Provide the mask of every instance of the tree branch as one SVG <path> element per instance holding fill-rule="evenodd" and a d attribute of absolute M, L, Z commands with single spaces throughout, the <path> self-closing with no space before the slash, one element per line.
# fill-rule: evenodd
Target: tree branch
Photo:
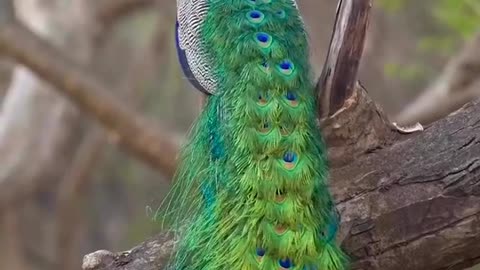
<path fill-rule="evenodd" d="M 322 72 L 321 76 L 317 84 L 317 90 L 319 94 L 319 114 L 320 118 L 331 116 L 339 110 L 353 93 L 357 79 L 357 74 L 365 42 L 370 15 L 371 4 L 371 0 L 340 0 L 337 9 L 334 28 L 327 57 Z"/>
<path fill-rule="evenodd" d="M 109 93 L 110 86 L 101 81 L 61 52 L 36 36 L 18 22 L 6 25 L 0 25 L 0 51 L 13 58 L 18 62 L 30 68 L 42 78 L 54 85 L 82 109 L 92 115 L 108 130 L 110 137 L 147 163 L 159 169 L 168 175 L 173 175 L 176 163 L 176 155 L 179 143 L 178 137 L 161 132 L 152 124 L 131 109 L 126 103 L 119 100 Z"/>
<path fill-rule="evenodd" d="M 406 135 L 404 139 L 386 149 L 364 155 L 347 166 L 333 168 L 332 173 L 332 190 L 336 199 L 342 222 L 339 237 L 343 247 L 351 256 L 353 261 L 352 269 L 389 270 L 428 270 L 463 269 L 480 261 L 480 156 L 480 102 L 471 104 L 455 115 L 441 121 L 416 136 Z M 121 253 L 93 253 L 85 257 L 84 270 L 152 270 L 163 269 L 166 261 L 165 251 L 173 248 L 172 238 L 167 234 L 161 234 L 155 238 L 130 251 Z M 97 264 L 88 264 L 93 258 L 97 259 Z M 109 254 L 105 259 L 98 254 Z"/>
<path fill-rule="evenodd" d="M 371 8 L 371 0 L 340 0 L 338 4 L 334 27 L 327 57 L 320 77 L 317 84 L 319 110 L 318 114 L 321 119 L 321 128 L 329 147 L 329 161 L 333 165 L 347 164 L 358 156 L 365 152 L 388 145 L 395 137 L 397 129 L 392 125 L 383 112 L 370 98 L 363 87 L 357 81 L 357 74 L 366 38 Z"/>
<path fill-rule="evenodd" d="M 330 166 L 339 166 L 348 164 L 363 154 L 386 147 L 395 141 L 400 134 L 397 128 L 392 125 L 384 113 L 368 95 L 365 89 L 358 83 L 354 87 L 352 94 L 346 101 L 343 107 L 336 113 L 329 117 L 322 119 L 321 124 L 322 133 L 324 136 L 328 146 Z"/>

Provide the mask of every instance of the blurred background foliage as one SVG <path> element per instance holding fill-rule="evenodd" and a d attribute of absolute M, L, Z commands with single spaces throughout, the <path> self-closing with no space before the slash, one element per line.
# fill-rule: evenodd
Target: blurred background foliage
<path fill-rule="evenodd" d="M 413 0 L 379 0 L 376 5 L 388 15 L 396 17 L 411 13 L 415 16 L 420 16 L 416 19 L 412 18 L 412 23 L 417 24 L 411 29 L 419 29 L 420 31 L 416 37 L 411 40 L 417 54 L 422 55 L 426 58 L 435 58 L 444 59 L 450 56 L 455 52 L 478 31 L 480 23 L 480 2 L 476 0 L 425 0 L 421 2 Z M 412 63 L 401 63 L 394 61 L 390 62 L 386 62 L 384 68 L 384 75 L 391 79 L 403 81 L 406 86 L 415 87 L 421 85 L 427 81 L 433 76 L 439 72 L 440 65 L 432 66 L 429 61 L 416 61 Z M 426 20 L 424 24 L 419 24 L 419 18 Z"/>
<path fill-rule="evenodd" d="M 449 58 L 476 32 L 480 30 L 480 0 L 376 0 L 374 4 L 374 10 L 359 78 L 374 98 L 390 115 L 394 115 L 419 94 L 438 75 Z M 98 74 L 113 82 L 125 77 L 134 76 L 129 87 L 133 88 L 133 98 L 128 101 L 164 128 L 179 134 L 185 134 L 200 110 L 199 95 L 184 79 L 178 64 L 175 50 L 174 35 L 175 6 L 173 1 L 160 1 L 159 8 L 147 8 L 130 14 L 113 27 L 108 45 L 101 52 L 104 59 L 98 68 Z M 98 249 L 119 250 L 127 249 L 153 235 L 159 231 L 159 224 L 154 221 L 155 213 L 169 187 L 166 177 L 138 161 L 112 145 L 108 144 L 89 181 L 75 214 L 81 216 L 80 237 L 76 238 L 73 262 L 80 270 L 82 255 Z M 21 255 L 28 269 L 55 269 L 58 262 L 54 240 L 56 234 L 55 209 L 55 196 L 58 187 L 53 184 L 44 187 L 31 199 L 16 210 L 20 216 L 20 234 Z M 308 26 L 312 44 L 312 63 L 319 75 L 326 53 L 332 28 L 337 0 L 298 0 Z M 9 60 L 0 58 L 0 103 L 7 93 L 13 66 Z M 0 229 L 0 250 L 9 248 L 1 243 L 10 232 Z M 73 1 L 55 0 L 63 3 L 68 7 Z M 9 261 L 1 256 L 8 253 L 0 252 L 0 261 Z"/>

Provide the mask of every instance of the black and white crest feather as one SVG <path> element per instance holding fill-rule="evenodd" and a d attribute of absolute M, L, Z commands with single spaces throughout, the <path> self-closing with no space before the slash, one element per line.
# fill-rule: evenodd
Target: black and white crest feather
<path fill-rule="evenodd" d="M 209 0 L 177 0 L 177 47 L 179 51 L 180 61 L 185 74 L 192 84 L 201 91 L 207 94 L 214 94 L 217 82 L 211 70 L 211 59 L 205 50 L 203 44 L 203 40 L 201 34 L 203 22 L 206 18 L 209 8 Z M 290 0 L 296 9 L 299 9 L 296 0 Z"/>
<path fill-rule="evenodd" d="M 202 43 L 201 32 L 202 25 L 207 15 L 208 9 L 208 0 L 177 0 L 177 12 L 178 30 L 177 35 L 179 48 L 184 51 L 189 68 L 195 79 L 205 92 L 212 94 L 215 92 L 216 82 L 213 76 L 208 55 L 204 48 Z"/>

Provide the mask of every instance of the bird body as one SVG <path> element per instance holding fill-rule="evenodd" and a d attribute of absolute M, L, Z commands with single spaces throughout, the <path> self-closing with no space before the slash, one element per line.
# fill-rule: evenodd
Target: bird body
<path fill-rule="evenodd" d="M 345 269 L 346 258 L 334 241 L 338 222 L 334 205 L 328 189 L 326 148 L 317 125 L 314 84 L 311 78 L 307 37 L 295 0 L 177 0 L 177 46 L 180 62 L 187 77 L 196 88 L 208 95 L 204 109 L 190 132 L 188 141 L 180 155 L 180 162 L 173 189 L 169 196 L 165 216 L 176 217 L 173 224 L 177 229 L 178 242 L 169 270 L 276 270 L 280 269 L 333 270 Z"/>

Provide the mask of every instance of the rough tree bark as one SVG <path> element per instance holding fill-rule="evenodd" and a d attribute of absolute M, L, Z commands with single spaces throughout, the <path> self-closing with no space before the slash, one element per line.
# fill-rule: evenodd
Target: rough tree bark
<path fill-rule="evenodd" d="M 317 85 L 320 103 L 318 115 L 322 118 L 331 116 L 342 108 L 347 98 L 351 96 L 356 85 L 358 70 L 364 47 L 364 43 L 370 18 L 371 1 L 340 1 L 337 8 L 334 29 L 331 39 L 330 50 L 327 55 L 323 70 Z M 353 47 L 352 44 L 358 44 Z"/>
<path fill-rule="evenodd" d="M 335 138 L 337 147 L 343 140 L 349 144 L 355 144 L 357 140 L 367 147 L 358 147 L 354 152 L 344 151 L 345 155 L 355 156 L 346 163 L 338 163 L 331 169 L 332 189 L 342 216 L 342 221 L 339 239 L 345 249 L 352 257 L 354 269 L 402 269 L 421 270 L 462 269 L 480 261 L 480 157 L 480 141 L 478 137 L 480 126 L 480 102 L 473 103 L 457 113 L 429 127 L 425 132 L 409 134 L 401 133 L 391 125 L 361 87 L 355 81 L 356 73 L 344 84 L 356 86 L 349 93 L 343 89 L 330 91 L 339 98 L 329 98 L 342 106 L 322 122 L 329 145 Z M 56 85 L 82 108 L 87 110 L 103 124 L 117 133 L 124 145 L 135 154 L 162 169 L 165 165 L 164 158 L 158 155 L 161 147 L 152 151 L 145 142 L 145 137 L 157 147 L 165 139 L 143 124 L 132 110 L 126 109 L 124 104 L 103 92 L 104 84 L 77 67 L 74 62 L 66 60 L 45 43 L 41 42 L 16 23 L 7 27 L 0 27 L 0 48 Z M 124 270 L 154 270 L 162 269 L 172 250 L 173 240 L 168 233 L 164 233 L 127 252 L 117 253 L 102 251 L 85 256 L 83 269 Z M 34 42 L 34 47 L 23 45 L 17 48 L 12 46 L 18 38 Z M 56 53 L 51 66 L 39 66 L 40 61 Z M 352 6 L 354 1 L 365 3 L 370 2 L 366 0 L 342 0 L 346 6 Z M 351 40 L 350 46 L 363 46 L 364 40 Z M 366 125 L 348 127 L 359 120 Z M 133 133 L 125 128 L 133 126 L 136 136 L 129 137 Z M 33 57 L 30 48 L 40 48 Z M 361 29 L 368 20 L 364 20 L 357 25 Z M 352 31 L 356 28 L 346 27 L 343 31 Z M 102 110 L 97 107 L 98 102 L 104 106 Z M 339 18 L 346 16 L 350 14 L 340 14 Z M 177 151 L 171 147 L 166 151 Z M 364 8 L 369 5 L 357 5 Z"/>
<path fill-rule="evenodd" d="M 329 49 L 323 69 L 317 84 L 319 110 L 318 114 L 321 121 L 323 133 L 329 145 L 329 161 L 334 167 L 343 164 L 348 164 L 360 154 L 382 146 L 388 144 L 397 134 L 395 129 L 386 118 L 382 110 L 370 99 L 365 90 L 357 81 L 357 75 L 363 51 L 368 26 L 370 18 L 371 1 L 363 0 L 361 1 L 339 1 Z M 352 130 L 362 130 L 365 132 L 352 132 Z"/>

